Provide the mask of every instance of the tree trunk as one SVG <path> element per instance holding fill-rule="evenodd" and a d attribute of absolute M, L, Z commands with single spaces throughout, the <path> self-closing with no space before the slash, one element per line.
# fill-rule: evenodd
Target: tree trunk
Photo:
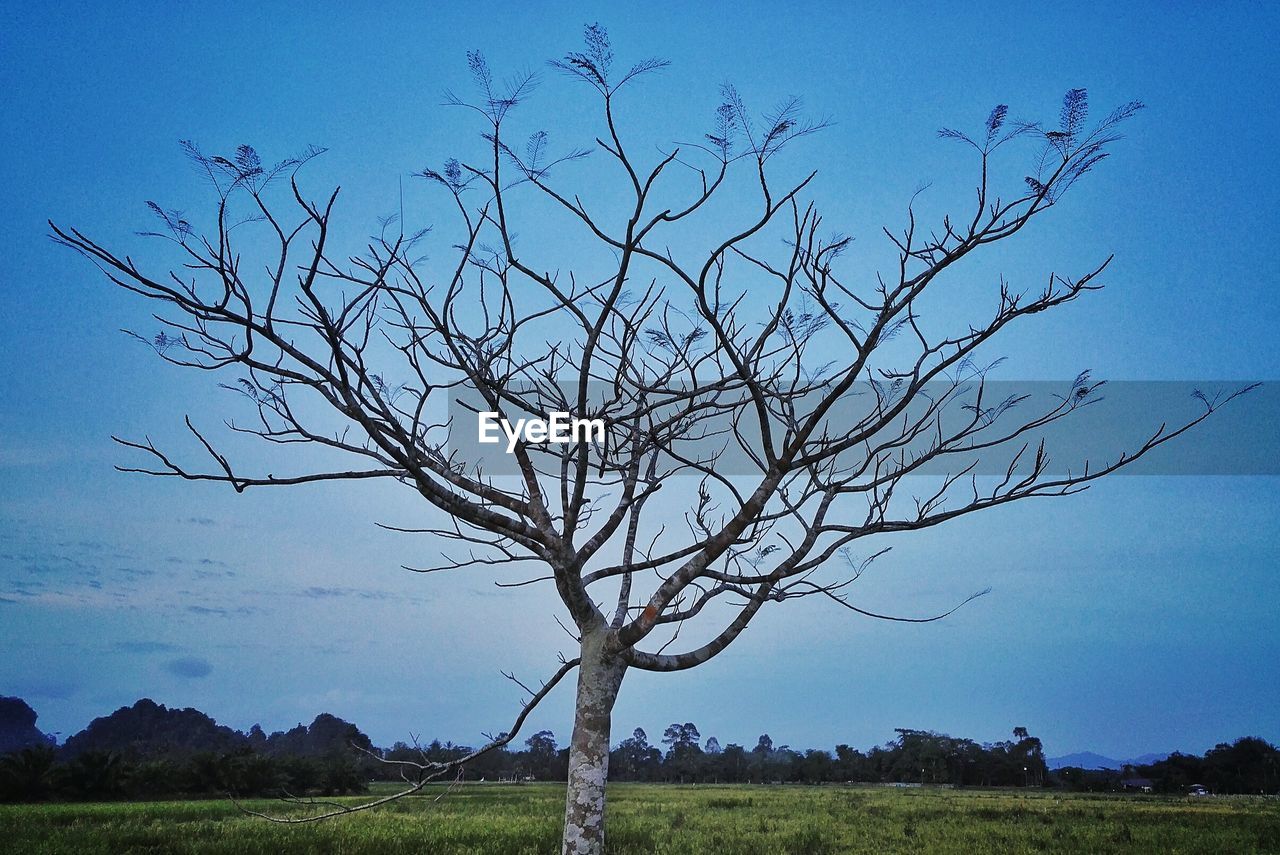
<path fill-rule="evenodd" d="M 604 846 L 605 785 L 607 781 L 610 740 L 611 714 L 626 667 L 620 658 L 606 653 L 603 645 L 609 629 L 603 625 L 583 634 L 577 688 L 575 720 L 569 756 L 568 781 L 562 851 L 566 855 L 601 855 Z"/>

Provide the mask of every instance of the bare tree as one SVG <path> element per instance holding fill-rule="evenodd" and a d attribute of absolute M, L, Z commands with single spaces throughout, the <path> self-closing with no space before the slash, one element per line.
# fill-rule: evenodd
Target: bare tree
<path fill-rule="evenodd" d="M 268 167 L 248 145 L 224 159 L 183 144 L 215 191 L 216 206 L 198 228 L 181 214 L 149 202 L 177 259 L 169 273 L 153 272 L 77 230 L 52 226 L 55 238 L 90 259 L 117 285 L 155 302 L 161 333 L 145 339 L 168 363 L 235 374 L 230 386 L 247 396 L 255 421 L 228 427 L 277 445 L 318 447 L 343 463 L 289 474 L 246 474 L 188 417 L 186 424 L 212 465 L 196 469 L 148 441 L 117 440 L 153 462 L 125 470 L 247 487 L 379 478 L 414 489 L 446 522 L 415 529 L 455 545 L 453 557 L 419 570 L 473 572 L 526 562 L 538 569 L 520 583 L 553 584 L 572 621 L 580 648 L 530 699 L 511 729 L 457 762 L 402 764 L 407 786 L 396 796 L 291 817 L 302 822 L 374 807 L 457 771 L 463 763 L 512 739 L 531 708 L 571 671 L 578 670 L 563 844 L 566 854 L 602 851 L 611 710 L 627 670 L 677 671 L 701 665 L 726 649 L 765 606 L 815 595 L 872 618 L 926 621 L 871 612 L 852 601 L 849 587 L 884 548 L 873 536 L 915 530 L 1026 498 L 1070 495 L 1182 434 L 1236 394 L 1201 398 L 1196 414 L 1103 462 L 1056 475 L 1039 431 L 1098 399 L 1099 384 L 1083 374 L 1049 406 L 1030 409 L 1022 395 L 991 401 L 980 349 L 1011 323 L 1094 291 L 1106 261 L 1077 276 L 1049 275 L 1044 286 L 1025 291 L 1000 280 L 981 319 L 945 329 L 924 310 L 926 295 L 1053 206 L 1107 155 L 1121 123 L 1142 107 L 1130 102 L 1090 125 L 1085 90 L 1068 92 L 1057 127 L 1011 121 L 998 105 L 977 133 L 940 132 L 962 146 L 976 173 L 976 196 L 965 212 L 924 227 L 909 207 L 902 229 L 885 231 L 898 263 L 880 275 L 844 269 L 849 238 L 830 235 L 807 193 L 815 174 L 779 186 L 773 157 L 823 124 L 804 120 L 794 100 L 757 119 L 727 86 L 709 134 L 638 157 L 616 122 L 620 91 L 666 62 L 616 65 L 605 30 L 591 25 L 584 48 L 550 65 L 590 90 L 602 127 L 593 149 L 620 183 L 621 215 L 598 209 L 560 181 L 590 149 L 551 155 L 545 131 L 515 143 L 510 118 L 538 82 L 531 73 L 499 83 L 479 52 L 468 57 L 479 95 L 449 102 L 473 110 L 484 131 L 477 155 L 420 173 L 442 191 L 453 232 L 434 261 L 418 257 L 427 232 L 408 233 L 393 219 L 354 257 L 334 249 L 338 191 L 314 201 L 300 183 L 300 170 L 319 150 Z M 605 421 L 604 440 L 554 444 L 522 440 L 482 464 L 458 452 L 476 432 L 476 409 L 511 421 L 557 413 Z M 516 237 L 554 209 L 577 225 L 582 257 L 543 257 Z M 1032 174 L 1001 192 L 995 167 L 1034 147 Z M 1000 449 L 1010 450 L 997 477 L 981 477 L 976 465 Z M 752 199 L 752 209 L 715 207 L 725 194 Z M 844 403 L 857 393 L 864 404 L 853 418 Z M 701 640 L 681 646 L 684 627 Z"/>

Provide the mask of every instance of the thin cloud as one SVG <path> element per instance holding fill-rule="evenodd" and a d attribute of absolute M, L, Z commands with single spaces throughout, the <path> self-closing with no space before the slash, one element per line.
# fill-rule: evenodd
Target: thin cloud
<path fill-rule="evenodd" d="M 199 657 L 181 657 L 168 661 L 165 665 L 165 669 L 170 673 L 176 676 L 188 679 L 203 679 L 213 672 L 213 666 L 206 660 Z"/>
<path fill-rule="evenodd" d="M 42 467 L 66 461 L 74 456 L 72 449 L 66 446 L 40 443 L 29 443 L 18 440 L 6 439 L 0 446 L 0 468 Z"/>
<path fill-rule="evenodd" d="M 145 640 L 143 641 L 122 641 L 111 646 L 114 651 L 134 654 L 148 654 L 174 652 L 180 649 L 175 645 L 163 642 Z"/>
<path fill-rule="evenodd" d="M 184 608 L 189 613 L 204 616 L 208 616 L 228 618 L 237 615 L 248 615 L 253 613 L 257 610 L 246 606 L 242 606 L 232 609 L 195 605 L 189 605 Z"/>
<path fill-rule="evenodd" d="M 301 595 L 315 599 L 320 599 L 350 597 L 355 597 L 363 599 L 380 600 L 391 599 L 394 595 L 384 591 L 337 587 L 326 587 L 312 586 L 303 590 Z"/>
<path fill-rule="evenodd" d="M 70 698 L 78 692 L 79 686 L 73 683 L 55 680 L 51 681 L 20 681 L 12 687 L 16 695 L 26 699 L 38 699 L 65 700 Z"/>

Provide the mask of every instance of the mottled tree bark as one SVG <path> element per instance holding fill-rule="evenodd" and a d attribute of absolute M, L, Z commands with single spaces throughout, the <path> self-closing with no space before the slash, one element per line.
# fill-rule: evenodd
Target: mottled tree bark
<path fill-rule="evenodd" d="M 601 625 L 583 633 L 578 679 L 575 718 L 569 757 L 568 781 L 562 851 L 566 855 L 599 855 L 604 849 L 605 786 L 607 781 L 610 740 L 611 714 L 626 667 L 621 657 L 607 649 L 608 627 Z"/>

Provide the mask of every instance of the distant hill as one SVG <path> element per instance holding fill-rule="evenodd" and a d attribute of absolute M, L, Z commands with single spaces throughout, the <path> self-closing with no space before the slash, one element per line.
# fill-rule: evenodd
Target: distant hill
<path fill-rule="evenodd" d="M 1126 765 L 1148 765 L 1163 760 L 1168 757 L 1169 753 L 1150 753 L 1127 759 L 1119 760 L 1092 752 L 1085 751 L 1047 759 L 1047 764 L 1050 769 L 1057 769 L 1065 767 L 1076 767 L 1089 770 L 1108 769 L 1119 770 Z"/>
<path fill-rule="evenodd" d="M 1048 758 L 1046 762 L 1050 769 L 1056 769 L 1066 767 L 1076 767 L 1086 769 L 1120 769 L 1122 764 L 1117 760 L 1091 752 L 1078 752 L 1058 757 Z"/>
<path fill-rule="evenodd" d="M 218 723 L 208 715 L 194 708 L 168 708 L 149 699 L 141 699 L 130 707 L 122 707 L 109 715 L 95 719 L 83 730 L 68 739 L 62 749 L 63 756 L 74 757 L 88 751 L 112 751 L 133 759 L 185 756 L 201 752 L 224 753 L 249 748 L 273 756 L 322 756 L 350 751 L 352 744 L 367 751 L 374 749 L 369 738 L 354 725 L 328 713 L 319 714 L 309 726 L 300 724 L 290 730 L 266 735 L 257 724 L 246 734 Z"/>
<path fill-rule="evenodd" d="M 1126 761 L 1125 762 L 1131 765 L 1150 765 L 1164 760 L 1171 756 L 1169 751 L 1161 753 L 1150 753 L 1137 756 Z"/>
<path fill-rule="evenodd" d="M 44 734 L 35 726 L 38 715 L 26 702 L 19 698 L 0 696 L 0 754 L 51 743 L 52 739 Z"/>
<path fill-rule="evenodd" d="M 273 733 L 266 737 L 257 725 L 252 728 L 248 738 L 255 748 L 263 750 L 269 755 L 322 756 L 336 752 L 345 754 L 353 745 L 366 751 L 372 751 L 374 747 L 369 738 L 354 725 L 328 713 L 322 713 L 315 718 L 310 726 L 300 724 L 288 731 Z"/>
<path fill-rule="evenodd" d="M 122 707 L 109 715 L 95 719 L 83 730 L 67 739 L 62 750 L 64 756 L 73 757 L 88 751 L 113 751 L 135 758 L 202 752 L 226 752 L 247 745 L 248 739 L 244 734 L 217 723 L 205 713 L 193 708 L 169 708 L 144 697 L 130 707 Z"/>

